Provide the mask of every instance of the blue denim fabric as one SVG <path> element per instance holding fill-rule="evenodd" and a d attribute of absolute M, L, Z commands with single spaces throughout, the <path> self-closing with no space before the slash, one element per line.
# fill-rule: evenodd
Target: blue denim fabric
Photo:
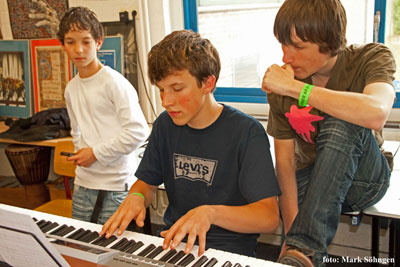
<path fill-rule="evenodd" d="M 327 249 L 337 230 L 340 215 L 342 211 L 359 211 L 378 202 L 384 195 L 389 185 L 391 173 L 386 159 L 381 153 L 371 130 L 328 116 L 321 125 L 320 133 L 316 141 L 317 153 L 314 165 L 300 170 L 296 174 L 298 189 L 299 212 L 286 238 L 286 244 L 309 250 L 314 253 L 313 259 L 316 266 L 323 266 L 322 258 L 327 255 Z"/>
<path fill-rule="evenodd" d="M 74 193 L 72 199 L 72 218 L 84 221 L 90 222 L 91 217 L 93 212 L 99 190 L 89 189 L 81 186 L 75 185 L 74 188 Z M 103 205 L 100 212 L 97 223 L 100 224 L 104 224 L 113 214 L 126 197 L 128 191 L 107 191 L 103 201 Z"/>

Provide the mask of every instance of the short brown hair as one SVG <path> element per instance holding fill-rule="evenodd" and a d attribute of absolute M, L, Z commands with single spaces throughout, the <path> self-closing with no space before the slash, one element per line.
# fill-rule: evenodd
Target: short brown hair
<path fill-rule="evenodd" d="M 347 20 L 344 8 L 339 0 L 286 0 L 281 7 L 276 16 L 274 26 L 274 34 L 282 45 L 293 45 L 292 34 L 293 26 L 298 37 L 305 42 L 311 42 L 317 44 L 321 53 L 329 54 L 334 56 L 346 46 L 346 28 Z"/>
<path fill-rule="evenodd" d="M 196 79 L 199 86 L 201 86 L 204 80 L 211 75 L 216 76 L 216 81 L 218 80 L 221 66 L 218 52 L 208 39 L 202 38 L 199 34 L 189 30 L 173 31 L 152 48 L 148 55 L 148 75 L 152 84 L 155 84 L 174 72 L 187 69 Z"/>
<path fill-rule="evenodd" d="M 97 18 L 96 14 L 92 11 L 85 7 L 71 7 L 65 14 L 61 20 L 59 26 L 59 30 L 57 36 L 63 46 L 64 44 L 65 33 L 66 34 L 73 29 L 80 30 L 89 30 L 94 40 L 98 41 L 104 38 L 104 30 L 102 25 Z"/>

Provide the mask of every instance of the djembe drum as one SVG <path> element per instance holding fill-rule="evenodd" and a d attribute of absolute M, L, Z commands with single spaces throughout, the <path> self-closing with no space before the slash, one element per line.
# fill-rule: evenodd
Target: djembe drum
<path fill-rule="evenodd" d="M 51 148 L 47 147 L 12 144 L 5 147 L 5 152 L 18 181 L 23 185 L 25 192 L 27 208 L 33 209 L 44 203 L 48 202 L 50 198 L 48 190 L 45 184 L 48 178 L 49 170 L 50 166 Z"/>

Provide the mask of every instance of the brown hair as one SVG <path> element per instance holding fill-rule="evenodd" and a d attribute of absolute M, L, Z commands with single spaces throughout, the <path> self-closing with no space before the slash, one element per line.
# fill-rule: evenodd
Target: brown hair
<path fill-rule="evenodd" d="M 196 79 L 199 86 L 201 86 L 204 80 L 211 75 L 216 76 L 216 81 L 218 80 L 221 66 L 218 52 L 208 39 L 202 38 L 199 34 L 189 30 L 182 30 L 180 31 L 175 31 L 168 35 L 161 41 L 152 48 L 148 55 L 148 75 L 152 84 L 155 84 L 174 72 L 187 69 Z"/>
<path fill-rule="evenodd" d="M 274 34 L 282 45 L 293 45 L 292 34 L 293 27 L 298 37 L 305 42 L 311 42 L 317 44 L 321 53 L 329 54 L 334 57 L 338 52 L 346 46 L 346 28 L 347 20 L 344 8 L 339 0 L 286 0 L 281 7 L 276 16 L 274 26 Z"/>
<path fill-rule="evenodd" d="M 102 25 L 97 18 L 96 14 L 92 11 L 85 7 L 73 7 L 68 10 L 63 17 L 60 22 L 59 26 L 59 30 L 57 36 L 63 46 L 64 43 L 65 34 L 72 30 L 72 29 L 77 30 L 89 30 L 94 40 L 98 41 L 104 38 L 104 30 Z"/>

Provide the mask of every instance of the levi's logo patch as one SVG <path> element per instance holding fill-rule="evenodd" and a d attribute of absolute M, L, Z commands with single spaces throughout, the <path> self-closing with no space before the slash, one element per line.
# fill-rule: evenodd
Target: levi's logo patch
<path fill-rule="evenodd" d="M 209 159 L 205 159 L 196 157 L 188 156 L 174 153 L 173 157 L 174 163 L 175 179 L 183 178 L 188 179 L 194 181 L 203 181 L 209 185 L 213 184 L 212 183 L 218 162 L 219 161 Z"/>

